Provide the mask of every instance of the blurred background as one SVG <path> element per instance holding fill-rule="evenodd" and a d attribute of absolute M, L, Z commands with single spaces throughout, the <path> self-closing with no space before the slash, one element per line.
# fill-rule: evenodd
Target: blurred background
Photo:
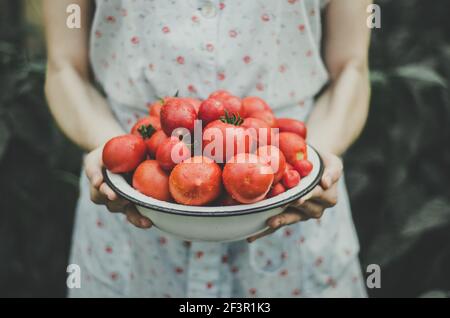
<path fill-rule="evenodd" d="M 377 2 L 381 7 L 382 28 L 373 32 L 371 55 L 372 102 L 368 123 L 361 137 L 345 156 L 347 182 L 353 207 L 353 213 L 361 244 L 361 259 L 364 270 L 368 264 L 379 264 L 382 270 L 381 289 L 369 291 L 371 297 L 450 297 L 450 173 L 450 25 L 448 21 L 450 2 L 446 0 L 386 0 Z M 41 21 L 41 0 L 16 1 L 0 0 L 0 269 L 0 297 L 65 297 L 66 271 L 82 153 L 60 133 L 49 113 L 43 94 L 45 67 L 45 53 Z"/>

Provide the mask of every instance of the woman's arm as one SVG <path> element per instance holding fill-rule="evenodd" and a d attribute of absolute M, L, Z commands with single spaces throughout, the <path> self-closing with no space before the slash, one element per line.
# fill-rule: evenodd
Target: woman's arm
<path fill-rule="evenodd" d="M 88 54 L 89 50 L 89 32 L 92 13 L 91 0 L 44 0 L 44 16 L 46 33 L 48 62 L 45 91 L 50 109 L 56 121 L 62 130 L 70 139 L 90 153 L 86 155 L 84 162 L 84 168 L 90 183 L 90 191 L 91 199 L 94 203 L 104 205 L 112 212 L 124 212 L 131 223 L 142 228 L 148 228 L 152 225 L 150 220 L 140 215 L 133 205 L 117 196 L 103 180 L 102 171 L 102 153 L 103 145 L 107 140 L 124 132 L 110 110 L 104 98 L 91 84 Z M 69 29 L 66 25 L 67 14 L 65 9 L 71 4 L 76 4 L 80 6 L 83 18 L 81 29 Z"/>
<path fill-rule="evenodd" d="M 326 209 L 333 206 L 337 203 L 338 183 L 342 173 L 342 161 L 335 155 L 340 155 L 351 145 L 361 132 L 367 117 L 370 92 L 368 73 L 368 51 L 370 35 L 370 30 L 366 24 L 367 15 L 366 10 L 371 1 L 367 0 L 332 0 L 327 10 L 326 19 L 325 58 L 331 77 L 331 85 L 319 99 L 308 121 L 309 142 L 319 149 L 324 163 L 325 169 L 320 185 L 304 197 L 287 207 L 284 212 L 269 219 L 267 223 L 269 227 L 266 231 L 248 239 L 250 242 L 270 234 L 284 226 L 313 218 L 320 218 Z"/>
<path fill-rule="evenodd" d="M 92 14 L 91 2 L 87 0 L 62 0 L 56 1 L 44 0 L 44 15 L 47 43 L 47 50 L 48 60 L 45 90 L 50 109 L 56 121 L 64 133 L 74 142 L 86 150 L 90 151 L 100 146 L 110 138 L 124 133 L 108 107 L 105 100 L 93 86 L 90 81 L 90 76 L 88 56 L 88 47 L 90 23 L 90 18 Z M 66 9 L 69 4 L 77 4 L 81 7 L 82 17 L 81 29 L 69 29 L 66 25 L 67 14 Z"/>
<path fill-rule="evenodd" d="M 365 124 L 368 113 L 370 94 L 370 89 L 368 65 L 368 52 L 370 37 L 370 29 L 366 24 L 368 14 L 365 9 L 373 2 L 369 0 L 331 0 L 326 12 L 324 52 L 327 66 L 330 73 L 331 83 L 329 87 L 320 97 L 307 123 L 310 142 L 323 152 L 329 152 L 340 155 L 357 139 Z"/>

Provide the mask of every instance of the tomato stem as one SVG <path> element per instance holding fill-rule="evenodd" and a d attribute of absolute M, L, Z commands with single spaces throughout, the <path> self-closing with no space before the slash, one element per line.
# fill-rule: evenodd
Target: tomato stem
<path fill-rule="evenodd" d="M 225 116 L 223 116 L 219 119 L 224 123 L 226 123 L 231 124 L 236 126 L 240 126 L 243 122 L 244 120 L 239 116 L 241 115 L 233 113 L 231 114 L 227 112 L 229 111 L 225 110 Z"/>
<path fill-rule="evenodd" d="M 138 128 L 138 131 L 143 138 L 146 139 L 150 138 L 156 131 L 156 130 L 150 123 L 148 126 L 142 125 L 142 126 Z"/>

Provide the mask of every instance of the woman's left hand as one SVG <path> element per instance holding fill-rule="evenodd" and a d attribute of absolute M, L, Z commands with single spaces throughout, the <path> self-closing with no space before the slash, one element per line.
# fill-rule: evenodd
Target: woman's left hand
<path fill-rule="evenodd" d="M 320 185 L 316 186 L 309 194 L 294 202 L 287 206 L 283 213 L 272 217 L 267 222 L 269 229 L 257 235 L 251 237 L 246 240 L 250 243 L 264 236 L 269 235 L 284 226 L 299 222 L 308 220 L 312 218 L 317 219 L 321 218 L 325 209 L 335 206 L 337 202 L 337 196 L 338 192 L 337 185 L 342 174 L 343 168 L 342 161 L 336 155 L 329 153 L 321 153 L 324 165 L 324 171 Z"/>

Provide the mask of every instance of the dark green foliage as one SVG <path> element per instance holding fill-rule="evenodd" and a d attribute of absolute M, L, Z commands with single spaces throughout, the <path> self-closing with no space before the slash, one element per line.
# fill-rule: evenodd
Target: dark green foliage
<path fill-rule="evenodd" d="M 373 263 L 380 264 L 382 269 L 382 290 L 371 292 L 372 296 L 418 296 L 429 290 L 435 289 L 450 290 L 450 274 L 445 269 L 450 267 L 450 188 L 447 183 L 450 172 L 450 114 L 449 91 L 450 59 L 450 34 L 447 21 L 450 4 L 446 1 L 430 1 L 379 1 L 382 11 L 382 30 L 374 30 L 371 54 L 372 84 L 372 101 L 368 124 L 362 136 L 346 156 L 346 168 L 354 215 L 362 247 L 361 259 L 365 265 Z"/>

